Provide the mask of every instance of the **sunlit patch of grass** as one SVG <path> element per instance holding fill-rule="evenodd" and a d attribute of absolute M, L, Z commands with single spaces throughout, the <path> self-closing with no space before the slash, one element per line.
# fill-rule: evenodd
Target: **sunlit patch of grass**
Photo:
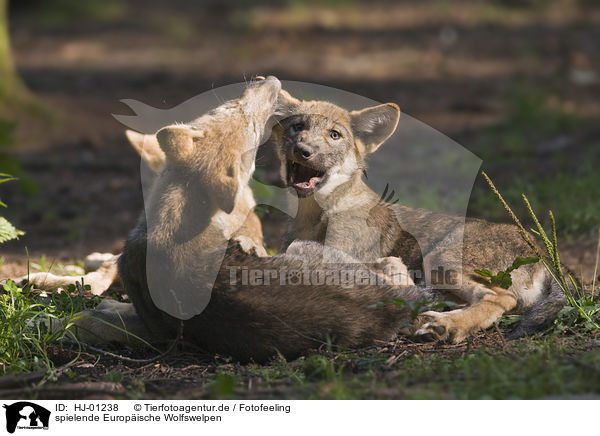
<path fill-rule="evenodd" d="M 81 276 L 85 274 L 84 268 L 84 262 L 80 260 L 73 260 L 70 262 L 65 263 L 48 259 L 47 255 L 43 254 L 38 259 L 32 260 L 29 263 L 30 269 L 39 272 L 51 272 L 57 275 L 62 275 Z"/>
<path fill-rule="evenodd" d="M 531 399 L 574 394 L 593 393 L 597 391 L 594 387 L 600 380 L 600 373 L 592 373 L 565 360 L 557 353 L 555 340 L 538 343 L 535 347 L 521 346 L 509 355 L 484 347 L 479 348 L 461 357 L 454 359 L 432 355 L 416 355 L 402 363 L 403 371 L 396 382 L 403 387 L 403 397 L 409 399 L 429 398 L 448 399 Z M 581 360 L 597 363 L 600 358 L 600 352 L 590 352 Z"/>
<path fill-rule="evenodd" d="M 483 133 L 475 149 L 478 155 L 486 160 L 490 159 L 497 160 L 501 158 L 514 158 L 516 154 L 520 156 L 531 154 L 541 142 L 546 141 L 560 134 L 563 135 L 573 132 L 585 122 L 561 96 L 560 91 L 553 83 L 549 82 L 542 85 L 537 85 L 529 83 L 515 82 L 509 88 L 506 99 L 506 111 L 499 123 L 486 129 Z"/>
<path fill-rule="evenodd" d="M 320 352 L 290 361 L 278 357 L 268 364 L 231 365 L 218 368 L 208 381 L 208 394 L 210 398 L 239 398 L 261 396 L 300 399 L 368 399 L 385 398 L 408 399 L 528 399 L 599 393 L 600 373 L 589 369 L 599 367 L 600 353 L 589 346 L 589 340 L 578 340 L 573 336 L 547 335 L 512 341 L 503 349 L 486 346 L 451 353 L 421 353 L 418 348 L 405 352 L 391 365 L 387 363 L 394 354 L 369 351 Z"/>
<path fill-rule="evenodd" d="M 33 9 L 32 13 L 35 17 L 38 25 L 48 29 L 58 28 L 70 23 L 74 20 L 88 19 L 98 21 L 109 21 L 116 20 L 124 16 L 127 12 L 128 7 L 126 2 L 122 0 L 88 0 L 84 1 L 72 0 L 55 0 L 52 2 L 40 2 L 39 6 Z"/>
<path fill-rule="evenodd" d="M 7 280 L 0 291 L 0 374 L 25 371 L 44 370 L 50 373 L 55 366 L 47 353 L 48 346 L 58 343 L 64 336 L 67 330 L 75 319 L 75 314 L 80 311 L 95 307 L 100 301 L 98 297 L 87 298 L 77 293 L 74 288 L 50 294 L 35 290 L 30 284 L 20 288 L 13 280 Z M 61 318 L 60 328 L 55 327 Z"/>

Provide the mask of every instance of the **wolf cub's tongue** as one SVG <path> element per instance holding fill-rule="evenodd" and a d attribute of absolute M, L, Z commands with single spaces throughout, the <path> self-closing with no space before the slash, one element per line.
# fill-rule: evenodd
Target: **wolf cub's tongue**
<path fill-rule="evenodd" d="M 322 177 L 313 177 L 307 182 L 299 182 L 293 183 L 293 186 L 297 188 L 306 189 L 314 189 L 319 182 L 322 181 Z"/>
<path fill-rule="evenodd" d="M 321 182 L 323 178 L 323 174 L 318 171 L 308 167 L 293 163 L 290 169 L 289 181 L 292 186 L 297 189 L 302 190 L 311 190 L 315 188 L 317 184 Z"/>

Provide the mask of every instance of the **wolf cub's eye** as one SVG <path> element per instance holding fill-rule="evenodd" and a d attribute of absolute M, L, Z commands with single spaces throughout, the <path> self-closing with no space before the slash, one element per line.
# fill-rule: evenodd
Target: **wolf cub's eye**
<path fill-rule="evenodd" d="M 303 129 L 304 125 L 303 123 L 296 123 L 292 125 L 291 129 L 293 133 L 296 133 Z"/>
<path fill-rule="evenodd" d="M 333 129 L 329 132 L 331 138 L 335 140 L 342 138 L 340 132 L 337 131 Z"/>

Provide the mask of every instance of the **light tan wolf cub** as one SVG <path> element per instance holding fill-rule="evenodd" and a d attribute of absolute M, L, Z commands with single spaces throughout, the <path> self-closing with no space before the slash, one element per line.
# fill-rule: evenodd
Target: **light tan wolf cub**
<path fill-rule="evenodd" d="M 233 239 L 235 239 L 243 250 L 250 254 L 255 254 L 262 257 L 267 255 L 264 245 L 262 227 L 260 220 L 253 210 L 256 204 L 251 188 L 248 186 L 244 186 L 239 199 L 239 208 L 249 211 L 246 219 L 241 227 L 235 222 L 234 227 L 226 232 L 233 232 Z M 166 161 L 166 156 L 164 152 L 161 148 L 156 135 L 143 134 L 130 130 L 126 130 L 126 135 L 130 143 L 155 174 L 158 175 L 164 169 Z M 192 126 L 201 122 L 201 118 L 188 123 Z"/>
<path fill-rule="evenodd" d="M 108 305 L 86 313 L 79 323 L 79 338 L 85 341 L 93 341 L 95 332 L 101 341 L 107 338 L 122 341 L 128 338 L 114 328 L 112 334 L 92 317 L 115 323 L 149 340 L 174 339 L 182 322 L 157 308 L 148 286 L 147 254 L 150 250 L 159 251 L 164 258 L 163 273 L 174 274 L 171 267 L 188 274 L 189 281 L 201 287 L 205 279 L 204 265 L 196 259 L 204 257 L 229 238 L 234 224 L 241 227 L 249 210 L 240 198 L 254 169 L 254 157 L 267 120 L 274 113 L 280 84 L 276 78 L 270 77 L 249 87 L 242 98 L 226 103 L 194 125 L 176 125 L 160 130 L 157 135 L 159 145 L 166 155 L 166 164 L 155 182 L 150 201 L 135 230 L 131 233 L 119 262 L 119 271 L 127 292 L 135 305 Z M 210 301 L 202 313 L 184 322 L 184 337 L 208 351 L 232 356 L 240 360 L 262 361 L 279 352 L 290 359 L 330 340 L 345 347 L 367 346 L 391 339 L 411 320 L 407 307 L 375 304 L 390 298 L 413 300 L 429 296 L 422 288 L 410 287 L 397 290 L 377 280 L 369 270 L 342 252 L 329 250 L 326 264 L 315 259 L 323 258 L 323 245 L 315 242 L 298 242 L 290 246 L 286 254 L 264 258 L 243 253 L 235 243 L 228 249 L 212 290 Z M 331 277 L 343 271 L 362 275 L 361 282 L 343 284 L 295 282 L 296 272 L 324 272 Z M 241 270 L 267 273 L 272 282 L 246 283 Z M 210 220 L 202 220 L 186 213 L 199 205 L 209 212 Z M 170 294 L 166 287 L 159 299 Z M 90 325 L 99 330 L 89 332 Z"/>
<path fill-rule="evenodd" d="M 512 273 L 513 283 L 509 290 L 490 285 L 475 273 L 475 269 L 505 270 L 519 256 L 535 256 L 530 247 L 524 242 L 515 226 L 491 223 L 477 219 L 466 219 L 462 238 L 463 221 L 459 218 L 385 203 L 362 180 L 366 156 L 375 151 L 395 131 L 400 115 L 399 106 L 390 103 L 351 112 L 326 101 L 299 101 L 283 90 L 280 97 L 287 116 L 274 129 L 283 180 L 298 193 L 299 201 L 298 212 L 289 229 L 284 246 L 296 240 L 313 240 L 337 248 L 363 261 L 371 262 L 385 256 L 398 256 L 410 270 L 420 270 L 424 276 L 440 267 L 461 272 L 457 279 L 458 286 L 448 291 L 469 306 L 448 312 L 426 312 L 420 316 L 415 327 L 416 335 L 426 339 L 438 339 L 458 343 L 474 331 L 486 328 L 506 312 L 527 313 L 515 334 L 524 334 L 537 330 L 561 305 L 563 295 L 541 262 L 521 267 Z M 419 244 L 404 228 L 419 229 Z"/>
<path fill-rule="evenodd" d="M 85 275 L 81 276 L 65 275 L 57 275 L 50 272 L 31 273 L 15 279 L 18 284 L 31 283 L 38 289 L 51 290 L 59 288 L 66 288 L 70 285 L 76 286 L 77 282 L 89 285 L 92 293 L 98 296 L 118 282 L 118 275 L 117 260 L 119 256 L 108 253 L 94 253 L 86 256 L 84 265 Z M 234 238 L 246 253 L 267 256 L 263 243 L 262 225 L 257 215 L 251 210 L 256 204 L 251 189 L 247 186 L 240 197 L 240 207 L 250 210 L 244 224 L 240 227 L 236 224 Z M 130 130 L 125 130 L 126 137 L 132 146 L 156 176 L 162 171 L 165 165 L 166 157 L 159 145 L 155 135 L 143 134 Z"/>

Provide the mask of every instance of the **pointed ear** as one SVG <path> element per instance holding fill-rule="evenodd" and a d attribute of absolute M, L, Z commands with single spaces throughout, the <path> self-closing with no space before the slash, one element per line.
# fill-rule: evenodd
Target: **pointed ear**
<path fill-rule="evenodd" d="M 301 104 L 301 101 L 292 96 L 285 90 L 281 89 L 278 94 L 277 107 L 277 112 L 281 113 L 281 115 L 287 115 L 293 113 L 295 108 Z"/>
<path fill-rule="evenodd" d="M 184 161 L 189 156 L 190 156 L 194 148 L 193 141 L 193 134 L 187 126 L 180 125 L 176 125 L 163 128 L 157 132 L 156 137 L 158 144 L 167 157 L 175 161 Z"/>
<path fill-rule="evenodd" d="M 366 149 L 366 153 L 372 153 L 387 139 L 393 134 L 397 126 L 400 115 L 400 109 L 395 103 L 387 103 L 385 104 L 363 109 L 359 111 L 353 111 L 350 113 L 352 130 L 356 139 L 359 139 Z"/>
<path fill-rule="evenodd" d="M 233 211 L 240 187 L 240 157 L 230 150 L 217 150 L 209 144 L 198 144 L 198 148 L 194 144 L 194 140 L 199 140 L 204 136 L 204 132 L 191 129 L 183 125 L 176 125 L 161 129 L 156 135 L 159 144 L 169 160 L 179 162 L 184 166 L 192 166 L 192 170 L 198 171 L 205 189 L 219 208 L 229 214 Z"/>
<path fill-rule="evenodd" d="M 278 119 L 283 119 L 288 117 L 296 113 L 298 107 L 301 103 L 301 101 L 292 96 L 285 90 L 281 89 L 278 94 L 277 106 L 275 114 Z M 275 123 L 272 129 L 272 137 L 276 143 L 280 143 L 282 136 L 282 128 L 280 123 Z"/>
<path fill-rule="evenodd" d="M 159 173 L 163 169 L 166 157 L 165 154 L 160 147 L 155 135 L 142 134 L 131 130 L 126 130 L 125 135 L 133 147 L 154 172 L 155 173 Z"/>

